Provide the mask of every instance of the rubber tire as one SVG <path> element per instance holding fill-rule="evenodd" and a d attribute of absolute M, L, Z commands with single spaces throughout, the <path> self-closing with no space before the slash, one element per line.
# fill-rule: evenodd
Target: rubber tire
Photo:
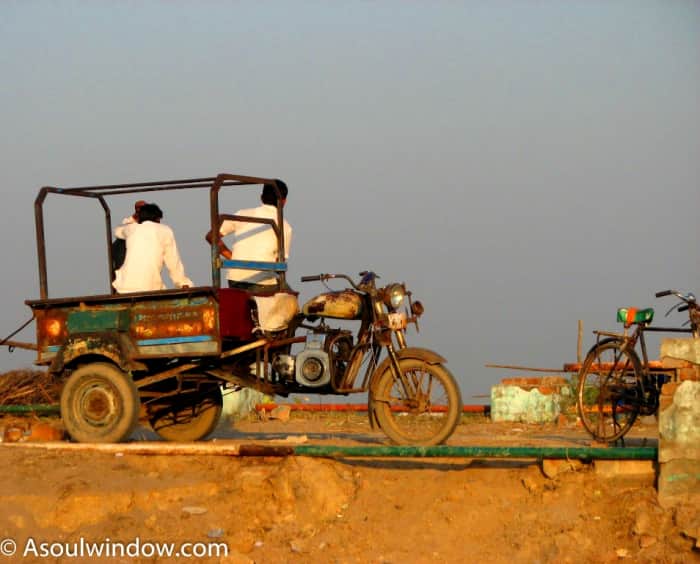
<path fill-rule="evenodd" d="M 216 428 L 222 412 L 223 400 L 221 389 L 219 385 L 211 385 L 199 394 L 191 393 L 186 393 L 180 396 L 174 396 L 168 404 L 160 404 L 149 409 L 149 421 L 152 428 L 160 437 L 167 441 L 174 442 L 189 442 L 201 440 L 210 434 Z M 198 410 L 197 414 L 189 419 L 178 423 L 169 423 L 174 409 L 181 411 L 190 410 L 194 407 Z"/>
<path fill-rule="evenodd" d="M 584 427 L 593 438 L 599 441 L 612 444 L 619 440 L 629 431 L 639 414 L 642 395 L 641 376 L 642 370 L 640 361 L 634 350 L 621 350 L 622 342 L 617 339 L 610 338 L 603 340 L 592 348 L 585 358 L 580 371 L 577 393 L 577 408 L 579 417 Z M 587 384 L 591 366 L 606 352 L 620 351 L 622 361 L 629 362 L 634 373 L 636 393 L 638 397 L 638 401 L 631 404 L 628 417 L 616 431 L 607 433 L 604 429 L 602 433 L 590 413 L 596 414 L 604 422 L 608 420 L 612 421 L 612 409 L 608 416 L 604 408 L 602 413 L 591 408 L 584 409 L 586 390 L 591 388 Z M 607 401 L 599 407 L 605 408 Z"/>
<path fill-rule="evenodd" d="M 462 402 L 459 388 L 453 376 L 442 364 L 430 364 L 420 359 L 410 358 L 399 359 L 399 366 L 402 372 L 419 369 L 430 372 L 432 376 L 440 381 L 447 395 L 448 408 L 444 423 L 436 433 L 429 437 L 418 440 L 402 431 L 396 421 L 397 414 L 393 411 L 388 403 L 378 399 L 389 396 L 394 384 L 393 372 L 390 368 L 382 373 L 377 382 L 372 403 L 377 422 L 382 430 L 391 441 L 399 445 L 431 446 L 440 444 L 446 441 L 454 431 L 460 420 L 462 409 Z"/>
<path fill-rule="evenodd" d="M 60 399 L 60 409 L 63 422 L 67 432 L 74 441 L 85 443 L 117 443 L 128 439 L 138 422 L 140 403 L 138 392 L 131 378 L 124 372 L 114 365 L 106 362 L 85 364 L 72 372 L 64 384 Z M 87 410 L 89 406 L 96 412 L 90 415 Z"/>

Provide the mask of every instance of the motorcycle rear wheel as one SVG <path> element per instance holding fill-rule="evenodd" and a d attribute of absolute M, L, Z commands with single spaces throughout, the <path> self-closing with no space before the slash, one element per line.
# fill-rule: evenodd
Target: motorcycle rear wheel
<path fill-rule="evenodd" d="M 453 376 L 442 364 L 431 364 L 419 359 L 409 358 L 399 360 L 399 366 L 403 379 L 396 378 L 391 369 L 385 371 L 380 377 L 373 395 L 374 408 L 378 423 L 384 433 L 396 444 L 403 445 L 432 446 L 443 443 L 453 432 L 459 422 L 462 409 L 461 395 Z"/>

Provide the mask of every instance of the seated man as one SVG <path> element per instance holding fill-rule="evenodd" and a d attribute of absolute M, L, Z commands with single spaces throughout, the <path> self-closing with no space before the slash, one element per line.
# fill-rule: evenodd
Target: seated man
<path fill-rule="evenodd" d="M 116 238 L 112 243 L 112 258 L 113 272 L 117 270 L 123 265 L 126 254 L 126 243 L 124 239 Z M 138 215 L 140 208 L 147 203 L 143 200 L 137 200 L 134 205 L 134 213 L 131 215 L 124 218 L 122 222 L 122 225 L 134 223 L 138 223 Z"/>
<path fill-rule="evenodd" d="M 289 292 L 287 288 L 280 288 L 276 272 L 233 268 L 226 271 L 229 288 L 235 288 L 251 292 L 257 292 L 268 295 L 254 297 L 251 301 L 251 314 L 256 334 L 261 331 L 274 332 L 283 330 L 289 321 L 298 312 L 298 305 L 295 293 Z M 233 234 L 235 238 L 231 249 L 219 238 L 219 252 L 225 259 L 266 262 L 277 262 L 288 259 L 292 236 L 292 228 L 285 219 L 283 228 L 284 242 L 284 257 L 278 257 L 278 240 L 272 228 L 266 224 L 224 219 L 220 225 L 220 237 Z M 238 210 L 234 215 L 277 220 L 278 193 L 273 184 L 264 184 L 261 196 L 262 205 L 255 208 Z M 276 180 L 281 206 L 285 205 L 288 192 L 286 184 L 280 180 Z M 209 232 L 204 238 L 211 244 L 213 235 Z M 277 290 L 287 290 L 282 293 Z"/>
<path fill-rule="evenodd" d="M 171 279 L 177 287 L 184 288 L 192 286 L 192 281 L 186 277 L 177 247 L 172 229 L 166 225 L 159 223 L 164 214 L 156 204 L 143 204 L 138 211 L 138 222 L 120 225 L 115 230 L 115 237 L 126 240 L 126 255 L 123 265 L 115 273 L 114 288 L 121 293 L 161 290 L 166 288 L 161 276 L 163 265 L 167 267 Z"/>
<path fill-rule="evenodd" d="M 219 253 L 227 259 L 266 262 L 275 262 L 287 260 L 292 238 L 292 228 L 285 219 L 283 228 L 285 248 L 283 257 L 278 257 L 278 242 L 274 232 L 269 225 L 242 221 L 223 220 L 220 225 Z M 279 284 L 275 272 L 233 268 L 226 271 L 229 287 L 252 291 L 268 292 Z M 261 195 L 262 205 L 254 208 L 238 210 L 235 215 L 276 220 L 278 199 L 275 185 L 265 183 Z M 281 205 L 285 205 L 288 192 L 286 184 L 280 180 L 275 180 L 281 197 Z M 235 238 L 230 250 L 224 242 L 223 237 L 233 233 Z M 212 235 L 210 231 L 205 237 L 211 245 Z"/>

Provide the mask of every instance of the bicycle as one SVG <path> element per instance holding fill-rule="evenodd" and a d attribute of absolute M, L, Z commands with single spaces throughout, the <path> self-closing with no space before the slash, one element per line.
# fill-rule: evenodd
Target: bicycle
<path fill-rule="evenodd" d="M 598 441 L 612 443 L 622 439 L 632 426 L 639 415 L 652 415 L 657 413 L 661 388 L 671 377 L 658 366 L 650 366 L 644 335 L 645 331 L 655 331 L 692 333 L 695 338 L 700 337 L 700 308 L 693 293 L 684 294 L 675 290 L 667 290 L 655 293 L 656 298 L 673 295 L 681 299 L 681 304 L 676 304 L 666 312 L 666 317 L 675 309 L 680 312 L 688 311 L 689 319 L 684 325 L 690 324 L 690 328 L 650 327 L 654 314 L 654 309 L 618 308 L 616 321 L 624 323 L 624 332 L 593 331 L 597 336 L 596 343 L 587 354 L 579 372 L 577 399 L 578 414 L 586 430 Z M 638 343 L 641 351 L 641 360 L 636 348 Z M 635 330 L 628 331 L 633 325 Z"/>

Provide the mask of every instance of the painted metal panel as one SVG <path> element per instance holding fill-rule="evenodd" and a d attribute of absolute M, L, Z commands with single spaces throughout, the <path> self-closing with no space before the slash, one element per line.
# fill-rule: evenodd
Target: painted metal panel
<path fill-rule="evenodd" d="M 129 313 L 127 309 L 113 310 L 99 309 L 101 310 L 71 311 L 68 315 L 67 326 L 69 334 L 78 333 L 107 331 L 112 330 L 119 330 L 123 331 L 128 330 L 129 324 Z"/>

